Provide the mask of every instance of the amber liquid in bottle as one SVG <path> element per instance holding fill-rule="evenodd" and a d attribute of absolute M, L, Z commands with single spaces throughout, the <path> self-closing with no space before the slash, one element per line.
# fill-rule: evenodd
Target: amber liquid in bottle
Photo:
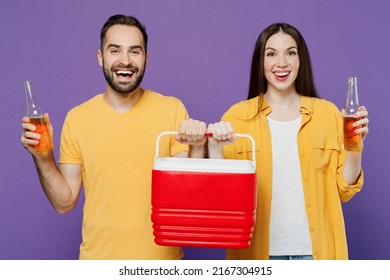
<path fill-rule="evenodd" d="M 348 89 L 346 103 L 345 112 L 346 116 L 343 116 L 344 122 L 344 149 L 347 151 L 357 151 L 357 152 L 362 150 L 362 137 L 360 133 L 356 133 L 355 130 L 359 128 L 359 126 L 357 127 L 353 126 L 354 121 L 355 122 L 359 120 L 352 115 L 357 112 L 359 107 L 357 87 L 357 77 L 348 77 Z"/>
<path fill-rule="evenodd" d="M 352 116 L 344 116 L 344 149 L 348 151 L 361 151 L 362 147 L 362 145 L 361 134 L 359 134 L 355 133 L 355 130 L 360 127 L 354 127 L 352 124 L 358 120 Z"/>
<path fill-rule="evenodd" d="M 48 124 L 45 118 L 46 117 L 29 117 L 30 121 L 30 123 L 34 125 L 36 128 L 35 132 L 41 135 L 41 139 L 40 139 L 38 144 L 36 145 L 35 146 L 35 150 L 38 152 L 44 152 L 51 151 L 53 147 L 52 146 L 52 142 L 50 141 L 51 137 L 50 136 Z"/>
<path fill-rule="evenodd" d="M 46 152 L 50 151 L 54 148 L 52 142 L 48 124 L 43 112 L 34 99 L 31 81 L 26 81 L 24 82 L 27 104 L 27 116 L 32 124 L 36 127 L 35 133 L 40 134 L 41 138 L 40 137 L 39 142 L 35 147 L 36 152 Z"/>

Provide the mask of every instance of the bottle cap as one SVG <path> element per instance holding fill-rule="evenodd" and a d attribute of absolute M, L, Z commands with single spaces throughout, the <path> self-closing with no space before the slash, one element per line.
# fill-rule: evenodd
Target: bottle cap
<path fill-rule="evenodd" d="M 348 83 L 352 84 L 356 84 L 357 82 L 357 77 L 348 77 Z"/>

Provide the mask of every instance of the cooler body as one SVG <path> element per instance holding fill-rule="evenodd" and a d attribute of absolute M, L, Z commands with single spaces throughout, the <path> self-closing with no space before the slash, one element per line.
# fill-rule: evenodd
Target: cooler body
<path fill-rule="evenodd" d="M 194 159 L 161 158 L 156 164 L 152 172 L 152 218 L 155 240 L 158 245 L 227 248 L 245 248 L 250 245 L 255 221 L 257 201 L 257 190 L 256 173 L 251 161 L 241 161 Z"/>

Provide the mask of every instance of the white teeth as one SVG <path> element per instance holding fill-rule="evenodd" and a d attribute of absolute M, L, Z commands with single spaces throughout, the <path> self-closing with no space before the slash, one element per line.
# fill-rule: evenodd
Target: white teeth
<path fill-rule="evenodd" d="M 130 75 L 134 72 L 128 71 L 116 71 L 117 74 L 122 75 Z"/>
<path fill-rule="evenodd" d="M 287 76 L 289 73 L 290 72 L 280 72 L 278 73 L 274 73 L 276 76 L 281 77 Z"/>

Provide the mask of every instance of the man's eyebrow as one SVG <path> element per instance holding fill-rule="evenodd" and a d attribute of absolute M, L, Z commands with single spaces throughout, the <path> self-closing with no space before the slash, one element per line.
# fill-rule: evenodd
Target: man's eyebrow
<path fill-rule="evenodd" d="M 111 43 L 111 45 L 110 43 L 107 47 L 107 49 L 112 48 L 119 48 L 123 46 L 120 45 Z M 132 50 L 135 49 L 139 49 L 143 50 L 143 47 L 140 45 L 133 45 L 135 46 L 131 46 L 128 48 Z"/>
<path fill-rule="evenodd" d="M 114 44 L 113 45 L 112 43 L 108 45 L 107 48 L 108 49 L 113 47 L 114 48 L 120 48 L 120 45 Z"/>
<path fill-rule="evenodd" d="M 143 51 L 143 46 L 139 45 L 133 45 L 135 46 L 130 46 L 130 49 L 142 49 Z"/>

